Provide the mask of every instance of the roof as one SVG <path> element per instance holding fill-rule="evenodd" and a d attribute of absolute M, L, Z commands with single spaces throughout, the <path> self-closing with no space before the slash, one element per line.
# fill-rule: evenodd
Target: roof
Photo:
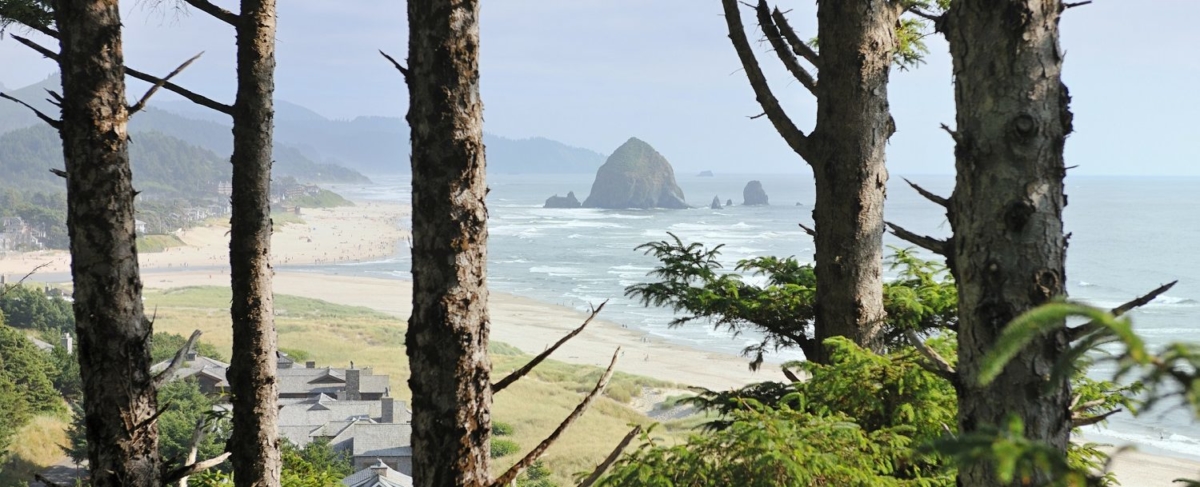
<path fill-rule="evenodd" d="M 208 377 L 215 381 L 217 387 L 228 387 L 229 385 L 225 374 L 230 364 L 217 360 L 199 355 L 192 360 L 186 361 L 175 370 L 170 380 L 175 380 L 200 375 Z M 169 366 L 171 359 L 168 359 L 153 365 L 150 372 L 155 373 L 164 370 Z"/>
<path fill-rule="evenodd" d="M 412 427 L 410 423 L 393 423 L 355 422 L 337 435 L 331 442 L 336 444 L 347 439 L 353 439 L 352 456 L 358 457 L 363 456 L 378 457 L 411 456 L 411 441 Z"/>
<path fill-rule="evenodd" d="M 372 466 L 354 473 L 342 480 L 342 484 L 348 487 L 412 487 L 413 483 L 412 478 L 388 467 L 381 459 L 376 464 Z"/>
<path fill-rule="evenodd" d="M 48 352 L 54 350 L 54 345 L 33 337 L 28 337 L 29 341 L 33 343 L 34 346 L 40 350 Z"/>

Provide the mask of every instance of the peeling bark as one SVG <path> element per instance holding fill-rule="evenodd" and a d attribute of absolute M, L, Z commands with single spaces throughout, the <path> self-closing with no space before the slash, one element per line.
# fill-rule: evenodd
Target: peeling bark
<path fill-rule="evenodd" d="M 949 212 L 953 232 L 953 270 L 959 296 L 958 368 L 962 382 L 959 392 L 959 430 L 964 433 L 1002 424 L 1011 413 L 1023 419 L 1026 436 L 1065 452 L 1071 427 L 1069 382 L 1047 384 L 1050 370 L 1068 345 L 1066 328 L 1035 340 L 989 386 L 976 386 L 981 360 L 1008 322 L 1020 314 L 1065 293 L 1065 239 L 1061 215 L 1065 206 L 1063 146 L 1071 127 L 1067 90 L 1060 80 L 1062 58 L 1058 43 L 1058 21 L 1062 6 L 1059 0 L 954 0 L 945 24 L 953 59 L 957 111 L 956 154 L 957 181 Z M 960 466 L 958 486 L 1001 486 L 992 463 Z M 1024 485 L 1042 485 L 1050 479 L 1041 476 Z"/>
<path fill-rule="evenodd" d="M 116 0 L 57 1 L 55 15 L 61 48 L 59 60 L 63 81 L 61 133 L 67 177 L 68 217 L 76 326 L 78 336 L 91 486 L 160 486 L 157 427 L 153 420 L 158 406 L 150 368 L 151 323 L 144 314 L 135 240 L 134 192 L 128 154 L 127 117 L 119 8 Z"/>
<path fill-rule="evenodd" d="M 409 110 L 407 118 L 411 128 L 413 189 L 413 309 L 406 338 L 411 370 L 410 384 L 413 400 L 413 479 L 417 487 L 451 486 L 481 486 L 489 484 L 491 368 L 487 352 L 489 325 L 487 309 L 486 264 L 487 220 L 484 148 L 482 141 L 482 104 L 479 93 L 479 5 L 477 0 L 416 0 L 408 2 L 409 54 L 405 76 L 409 90 Z"/>

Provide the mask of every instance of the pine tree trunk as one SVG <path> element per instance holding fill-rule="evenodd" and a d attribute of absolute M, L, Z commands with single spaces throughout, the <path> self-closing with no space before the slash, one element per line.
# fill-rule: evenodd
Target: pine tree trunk
<path fill-rule="evenodd" d="M 887 91 L 892 55 L 897 43 L 895 32 L 898 12 L 891 2 L 884 0 L 821 0 L 818 4 L 818 26 L 821 46 L 816 126 L 810 137 L 810 152 L 804 155 L 813 169 L 816 189 L 813 217 L 815 225 L 815 272 L 817 280 L 816 319 L 815 333 L 818 343 L 833 336 L 848 337 L 861 346 L 878 351 L 885 317 L 882 294 L 882 259 L 883 211 L 888 176 L 885 166 L 885 151 L 888 140 L 895 129 L 889 110 Z M 824 363 L 827 358 L 822 345 L 811 360 Z"/>
<path fill-rule="evenodd" d="M 273 317 L 272 270 L 270 264 L 270 176 L 272 163 L 276 12 L 274 0 L 243 0 L 236 22 L 237 48 L 237 93 L 233 107 L 232 210 L 230 241 L 233 341 L 229 378 L 232 395 L 233 416 L 230 448 L 235 484 L 240 487 L 267 487 L 280 485 L 280 454 L 277 436 L 277 340 Z"/>
<path fill-rule="evenodd" d="M 134 192 L 128 154 L 127 117 L 119 8 L 115 0 L 82 0 L 56 3 L 56 21 L 60 36 L 63 95 L 61 133 L 67 175 L 68 215 L 78 350 L 83 386 L 89 465 L 93 487 L 159 486 L 158 432 L 153 420 L 158 405 L 150 371 L 151 323 L 144 317 L 135 236 Z"/>
<path fill-rule="evenodd" d="M 408 4 L 409 53 L 406 77 L 409 90 L 409 112 L 407 118 L 411 128 L 413 189 L 413 246 L 412 250 L 413 306 L 406 341 L 411 370 L 410 384 L 413 400 L 413 474 L 415 487 L 480 486 L 489 483 L 490 407 L 491 403 L 486 274 L 486 196 L 484 148 L 482 141 L 482 105 L 479 92 L 479 6 L 477 0 L 410 0 Z"/>
<path fill-rule="evenodd" d="M 959 394 L 959 428 L 964 434 L 989 426 L 1002 426 L 1011 414 L 1023 419 L 1026 436 L 1065 452 L 1069 436 L 1069 383 L 1046 384 L 1049 371 L 1069 343 L 1063 331 L 1039 339 L 1014 359 L 989 387 L 975 386 L 982 358 L 1006 324 L 1020 314 L 1065 292 L 1065 240 L 1062 221 L 1065 136 L 1072 130 L 1067 91 L 1060 79 L 1062 59 L 1058 44 L 1058 21 L 1062 4 L 1056 0 L 954 0 L 946 28 L 953 58 L 957 112 L 956 159 L 957 180 L 950 213 L 953 230 L 954 270 L 959 297 L 958 369 L 963 382 Z M 993 464 L 961 466 L 958 481 L 959 486 L 1000 486 Z M 1043 485 L 1047 478 L 1033 478 L 1027 485 Z M 1053 392 L 1043 393 L 1049 384 Z"/>

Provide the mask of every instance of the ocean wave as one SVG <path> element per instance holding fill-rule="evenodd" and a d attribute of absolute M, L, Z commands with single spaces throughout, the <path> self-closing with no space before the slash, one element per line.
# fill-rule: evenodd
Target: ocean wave
<path fill-rule="evenodd" d="M 529 272 L 544 274 L 557 277 L 575 277 L 587 275 L 586 271 L 582 269 L 574 267 L 558 266 L 534 266 L 529 268 Z"/>
<path fill-rule="evenodd" d="M 1164 430 L 1160 430 L 1157 436 L 1105 428 L 1094 434 L 1102 437 L 1125 441 L 1134 444 L 1193 457 L 1200 457 L 1200 439 Z"/>
<path fill-rule="evenodd" d="M 1155 305 L 1170 306 L 1188 306 L 1198 304 L 1197 300 L 1189 298 L 1183 298 L 1166 295 L 1160 295 L 1153 300 L 1147 305 L 1151 306 Z"/>

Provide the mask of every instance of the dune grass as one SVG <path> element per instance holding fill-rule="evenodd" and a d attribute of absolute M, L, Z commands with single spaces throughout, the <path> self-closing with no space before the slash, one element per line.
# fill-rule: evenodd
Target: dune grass
<path fill-rule="evenodd" d="M 393 396 L 406 401 L 410 400 L 408 360 L 404 348 L 405 321 L 365 308 L 338 305 L 322 301 L 276 294 L 277 324 L 280 348 L 300 351 L 319 365 L 345 367 L 352 359 L 357 366 L 371 366 L 376 373 L 390 375 Z M 494 419 L 512 424 L 514 432 L 505 438 L 520 445 L 519 452 L 496 459 L 493 464 L 498 474 L 544 438 L 574 409 L 585 393 L 593 388 L 603 371 L 598 367 L 572 365 L 548 359 L 527 376 L 495 396 L 492 414 Z M 544 460 L 560 485 L 572 485 L 573 474 L 590 470 L 609 453 L 634 423 L 648 425 L 653 421 L 625 404 L 646 387 L 678 387 L 672 383 L 617 372 L 606 391 L 548 452 Z M 157 307 L 156 330 L 186 335 L 196 328 L 204 332 L 203 340 L 228 354 L 231 346 L 228 289 L 194 287 L 163 291 L 146 291 L 147 309 Z M 494 341 L 490 347 L 494 381 L 527 362 L 532 357 L 509 345 Z M 686 430 L 676 427 L 659 430 L 666 437 L 683 436 Z"/>
<path fill-rule="evenodd" d="M 45 414 L 35 417 L 15 435 L 16 440 L 12 446 L 12 455 L 0 470 L 0 486 L 22 485 L 32 480 L 35 473 L 40 473 L 61 459 L 65 455 L 59 446 L 68 444 L 66 431 L 69 426 L 69 420 L 59 415 Z"/>
<path fill-rule="evenodd" d="M 137 237 L 136 242 L 138 253 L 159 253 L 174 247 L 181 247 L 187 245 L 175 235 L 165 234 L 157 234 L 155 235 L 145 235 Z"/>

